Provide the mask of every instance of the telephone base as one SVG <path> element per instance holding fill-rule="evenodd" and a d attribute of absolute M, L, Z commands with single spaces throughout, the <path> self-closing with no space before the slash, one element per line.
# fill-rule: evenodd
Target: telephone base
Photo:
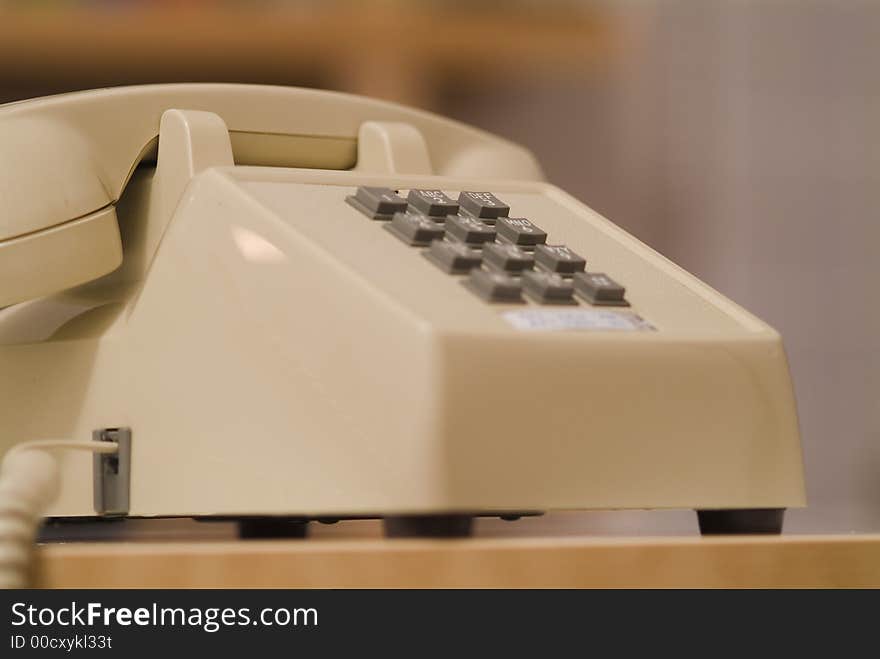
<path fill-rule="evenodd" d="M 726 535 L 759 534 L 779 535 L 782 531 L 785 508 L 762 508 L 760 509 L 698 510 L 697 514 L 701 535 Z"/>

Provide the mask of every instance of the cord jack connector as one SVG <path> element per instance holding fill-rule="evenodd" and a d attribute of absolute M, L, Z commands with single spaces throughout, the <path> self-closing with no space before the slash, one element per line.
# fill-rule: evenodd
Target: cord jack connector
<path fill-rule="evenodd" d="M 129 510 L 130 482 L 131 428 L 104 428 L 94 430 L 92 434 L 93 441 L 102 442 L 113 442 L 117 444 L 118 450 L 112 453 L 101 453 L 93 455 L 94 510 L 101 517 L 115 517 L 127 515 Z"/>

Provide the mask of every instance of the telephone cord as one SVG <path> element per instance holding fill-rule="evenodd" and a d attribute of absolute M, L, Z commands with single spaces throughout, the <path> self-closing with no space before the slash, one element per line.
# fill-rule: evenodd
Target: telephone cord
<path fill-rule="evenodd" d="M 58 495 L 60 488 L 60 469 L 53 450 L 78 450 L 104 454 L 117 452 L 118 443 L 69 440 L 36 440 L 16 445 L 7 452 L 0 466 L 0 588 L 27 588 L 33 577 L 32 561 L 38 530 L 45 513 Z"/>

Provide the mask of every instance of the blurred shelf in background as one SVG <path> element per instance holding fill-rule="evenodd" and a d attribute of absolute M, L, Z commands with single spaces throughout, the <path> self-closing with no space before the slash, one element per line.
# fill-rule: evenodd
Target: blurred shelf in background
<path fill-rule="evenodd" d="M 224 81 L 319 85 L 427 107 L 438 84 L 449 81 L 464 85 L 513 84 L 520 76 L 579 77 L 606 54 L 612 44 L 607 16 L 583 2 L 406 2 L 402 1 L 360 2 L 336 0 L 320 2 L 0 2 L 0 102 L 20 97 L 99 86 L 167 81 Z"/>

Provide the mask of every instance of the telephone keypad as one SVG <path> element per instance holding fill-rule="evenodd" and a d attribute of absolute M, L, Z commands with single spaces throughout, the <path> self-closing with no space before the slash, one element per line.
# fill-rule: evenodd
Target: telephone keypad
<path fill-rule="evenodd" d="M 457 214 L 459 210 L 459 204 L 440 190 L 424 189 L 414 189 L 409 191 L 407 198 L 410 207 L 417 211 L 421 212 L 428 216 L 442 220 L 447 216 Z"/>
<path fill-rule="evenodd" d="M 451 215 L 446 218 L 445 224 L 447 234 L 451 237 L 464 243 L 471 245 L 481 245 L 485 243 L 494 242 L 496 237 L 496 232 L 494 228 L 479 220 L 472 217 L 459 215 Z"/>
<path fill-rule="evenodd" d="M 390 188 L 381 187 L 361 186 L 357 190 L 355 195 L 346 197 L 345 201 L 371 219 L 380 220 L 390 220 L 395 213 L 407 211 L 407 201 L 398 195 Z"/>
<path fill-rule="evenodd" d="M 533 255 L 513 245 L 500 243 L 486 244 L 483 249 L 483 261 L 489 268 L 510 273 L 518 273 L 533 268 L 535 261 Z"/>
<path fill-rule="evenodd" d="M 423 251 L 424 256 L 442 270 L 450 274 L 467 274 L 472 270 L 480 267 L 482 260 L 482 254 L 462 243 L 438 240 L 433 242 L 428 250 Z"/>
<path fill-rule="evenodd" d="M 498 237 L 511 243 L 522 246 L 532 246 L 545 243 L 547 238 L 547 233 L 542 230 L 526 218 L 513 218 L 505 217 L 496 219 L 495 227 Z"/>
<path fill-rule="evenodd" d="M 385 230 L 409 245 L 424 248 L 423 257 L 449 275 L 468 275 L 462 283 L 485 301 L 496 303 L 524 303 L 523 294 L 530 300 L 539 304 L 589 304 L 597 306 L 630 306 L 625 297 L 625 288 L 603 273 L 586 272 L 586 259 L 563 244 L 547 244 L 548 234 L 528 218 L 509 217 L 509 206 L 489 192 L 461 191 L 457 202 L 441 190 L 410 189 L 405 200 L 390 188 L 363 186 L 345 199 L 349 204 L 371 219 L 386 220 Z"/>
<path fill-rule="evenodd" d="M 444 225 L 433 220 L 426 215 L 410 211 L 395 213 L 392 220 L 385 228 L 391 233 L 406 243 L 413 246 L 428 246 L 432 241 L 442 238 L 445 232 Z"/>

